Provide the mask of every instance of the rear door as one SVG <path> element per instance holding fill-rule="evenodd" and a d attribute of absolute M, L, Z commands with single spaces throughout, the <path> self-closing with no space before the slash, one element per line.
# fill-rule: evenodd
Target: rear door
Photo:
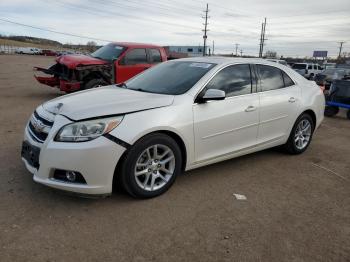
<path fill-rule="evenodd" d="M 193 105 L 195 144 L 195 157 L 197 162 L 205 161 L 210 159 L 228 154 L 255 145 L 257 137 L 259 100 L 259 96 L 255 91 L 256 84 L 252 84 L 250 66 L 247 64 L 231 65 L 218 72 L 209 82 L 202 92 L 208 89 L 217 89 L 225 91 L 227 97 L 223 100 L 213 101 Z"/>
<path fill-rule="evenodd" d="M 268 65 L 262 65 L 258 64 L 256 67 L 259 80 L 260 115 L 260 121 L 258 135 L 258 144 L 262 144 L 277 141 L 283 139 L 287 136 L 289 136 L 289 131 L 297 116 L 298 109 L 300 104 L 301 91 L 299 86 L 295 84 L 291 78 L 282 70 L 276 67 Z"/>
<path fill-rule="evenodd" d="M 153 66 L 154 65 L 162 62 L 162 58 L 160 50 L 156 48 L 149 48 L 148 51 L 149 56 L 149 60 L 150 66 Z"/>
<path fill-rule="evenodd" d="M 122 83 L 145 70 L 151 66 L 149 62 L 147 53 L 145 48 L 133 48 L 135 49 L 130 49 L 126 51 L 125 55 L 121 59 L 116 67 L 116 82 L 118 83 Z"/>

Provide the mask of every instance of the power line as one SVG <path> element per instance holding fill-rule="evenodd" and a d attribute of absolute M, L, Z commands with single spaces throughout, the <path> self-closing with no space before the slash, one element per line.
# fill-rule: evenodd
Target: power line
<path fill-rule="evenodd" d="M 86 36 L 69 33 L 63 32 L 58 31 L 44 28 L 31 25 L 21 23 L 17 22 L 2 18 L 0 18 L 0 20 L 5 22 L 21 26 L 35 29 L 48 32 L 59 34 L 63 35 L 76 37 L 81 38 L 106 42 L 112 42 L 112 40 L 109 40 L 97 38 Z"/>
<path fill-rule="evenodd" d="M 208 15 L 209 11 L 208 6 L 208 2 L 206 5 L 206 10 L 202 11 L 205 13 L 205 16 L 202 18 L 205 19 L 205 23 L 203 24 L 204 26 L 204 30 L 201 30 L 204 32 L 203 39 L 204 42 L 203 47 L 204 45 L 203 50 L 203 56 L 207 55 L 206 54 L 206 47 L 207 35 L 207 31 L 210 31 L 207 29 L 208 23 L 208 17 L 209 19 Z"/>

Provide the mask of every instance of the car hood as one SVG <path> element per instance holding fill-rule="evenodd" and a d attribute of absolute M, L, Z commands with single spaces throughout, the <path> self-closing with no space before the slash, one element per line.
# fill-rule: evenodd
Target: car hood
<path fill-rule="evenodd" d="M 108 62 L 104 60 L 98 59 L 90 56 L 84 55 L 72 54 L 74 55 L 65 55 L 59 56 L 56 60 L 57 63 L 63 64 L 67 66 L 68 68 L 73 69 L 80 65 L 101 65 L 108 64 Z"/>
<path fill-rule="evenodd" d="M 174 99 L 174 95 L 166 95 L 149 93 L 131 90 L 114 86 L 108 86 L 79 92 L 67 95 L 54 99 L 43 104 L 44 109 L 54 114 L 58 114 L 63 115 L 73 120 L 78 120 L 103 116 L 123 114 L 168 106 L 172 104 Z"/>

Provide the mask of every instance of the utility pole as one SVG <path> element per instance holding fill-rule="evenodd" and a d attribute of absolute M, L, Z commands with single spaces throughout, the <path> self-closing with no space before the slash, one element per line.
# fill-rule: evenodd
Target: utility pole
<path fill-rule="evenodd" d="M 264 23 L 262 23 L 261 34 L 260 38 L 260 42 L 259 57 L 261 58 L 263 55 L 264 44 L 267 39 L 265 38 L 266 24 L 266 17 L 264 20 Z"/>
<path fill-rule="evenodd" d="M 345 43 L 347 42 L 344 41 L 340 41 L 339 44 L 340 44 L 338 58 L 339 60 L 341 58 L 341 54 L 344 42 Z"/>
<path fill-rule="evenodd" d="M 238 52 L 237 54 L 239 44 L 237 42 L 235 45 L 235 54 L 236 58 L 238 56 Z"/>
<path fill-rule="evenodd" d="M 243 55 L 243 50 L 241 48 L 240 52 L 241 58 Z"/>
<path fill-rule="evenodd" d="M 212 54 L 214 57 L 214 39 L 212 42 Z"/>
<path fill-rule="evenodd" d="M 203 39 L 204 42 L 203 47 L 204 45 L 203 52 L 203 56 L 207 55 L 206 54 L 206 45 L 207 37 L 207 33 L 209 30 L 207 29 L 208 23 L 208 17 L 209 19 L 208 15 L 209 11 L 208 6 L 208 2 L 206 5 L 206 10 L 202 12 L 206 13 L 204 14 L 206 15 L 201 18 L 205 19 L 205 23 L 203 24 L 204 26 L 204 30 L 201 30 L 204 32 Z"/>

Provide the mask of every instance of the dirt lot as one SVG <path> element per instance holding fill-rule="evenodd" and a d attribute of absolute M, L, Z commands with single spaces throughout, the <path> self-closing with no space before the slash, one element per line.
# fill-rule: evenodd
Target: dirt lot
<path fill-rule="evenodd" d="M 33 182 L 20 159 L 20 149 L 24 126 L 36 106 L 45 101 L 61 95 L 57 90 L 37 84 L 33 78 L 32 65 L 46 66 L 52 63 L 53 58 L 26 56 L 2 56 L 0 61 L 0 194 L 0 261 L 270 261 L 350 261 L 350 122 L 344 115 L 324 121 L 307 152 L 298 156 L 288 156 L 273 149 L 191 171 L 180 177 L 174 185 L 166 194 L 151 200 L 135 200 L 120 192 L 107 199 L 85 199 L 68 196 Z M 233 193 L 244 194 L 248 200 L 235 200 Z"/>

